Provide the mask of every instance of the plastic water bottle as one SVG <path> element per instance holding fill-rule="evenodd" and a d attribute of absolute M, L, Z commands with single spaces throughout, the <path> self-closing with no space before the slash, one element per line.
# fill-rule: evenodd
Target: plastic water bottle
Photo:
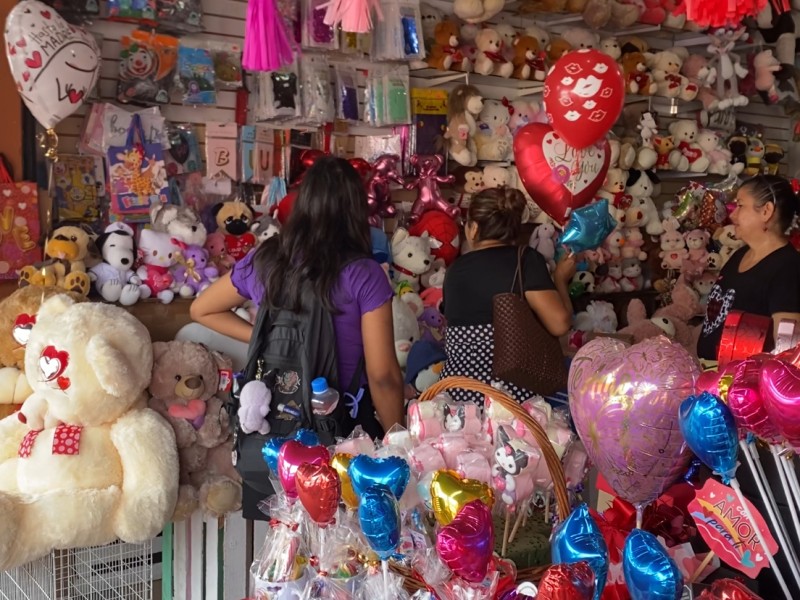
<path fill-rule="evenodd" d="M 339 401 L 339 393 L 334 389 L 329 388 L 327 380 L 323 377 L 315 378 L 311 383 L 312 391 L 311 404 L 313 413 L 319 415 L 327 415 L 333 412 L 337 406 Z"/>

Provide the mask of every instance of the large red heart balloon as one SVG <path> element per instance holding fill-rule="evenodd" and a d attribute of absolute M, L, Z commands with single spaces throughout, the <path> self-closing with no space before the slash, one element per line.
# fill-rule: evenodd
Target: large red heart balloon
<path fill-rule="evenodd" d="M 278 455 L 278 477 L 287 497 L 293 500 L 298 497 L 295 475 L 299 467 L 304 463 L 317 465 L 329 463 L 330 455 L 326 447 L 320 445 L 312 446 L 307 446 L 296 440 L 289 440 L 282 445 Z"/>
<path fill-rule="evenodd" d="M 780 435 L 774 423 L 769 416 L 766 405 L 760 389 L 760 376 L 764 360 L 752 357 L 738 363 L 735 367 L 733 379 L 727 394 L 727 403 L 743 435 L 747 431 L 752 432 L 770 443 L 774 443 L 780 439 Z M 728 363 L 727 369 L 732 363 Z"/>
<path fill-rule="evenodd" d="M 299 466 L 295 474 L 296 489 L 299 500 L 314 522 L 323 526 L 333 522 L 338 506 L 341 490 L 340 480 L 337 471 L 331 466 L 327 464 L 314 465 L 307 462 Z"/>
<path fill-rule="evenodd" d="M 552 218 L 562 225 L 566 224 L 572 211 L 589 203 L 604 181 L 610 160 L 610 148 L 606 140 L 578 152 L 548 125 L 533 122 L 520 129 L 514 139 L 514 154 L 516 165 L 521 181 L 534 202 Z"/>
<path fill-rule="evenodd" d="M 555 131 L 574 148 L 581 149 L 593 145 L 606 135 L 618 118 L 623 108 L 625 96 L 625 85 L 617 63 L 609 56 L 595 49 L 581 49 L 566 54 L 557 61 L 546 77 L 543 95 L 547 116 Z"/>
<path fill-rule="evenodd" d="M 796 448 L 800 448 L 800 369 L 781 360 L 773 359 L 765 362 L 761 370 L 760 391 L 770 418 L 780 434 L 784 436 L 789 444 Z"/>

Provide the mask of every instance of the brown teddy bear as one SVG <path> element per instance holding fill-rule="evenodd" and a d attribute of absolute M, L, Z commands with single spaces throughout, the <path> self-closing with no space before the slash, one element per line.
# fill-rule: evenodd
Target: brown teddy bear
<path fill-rule="evenodd" d="M 181 520 L 190 516 L 199 505 L 207 514 L 220 517 L 241 507 L 241 481 L 231 462 L 232 443 L 227 414 L 217 393 L 221 388 L 228 389 L 231 379 L 231 367 L 228 359 L 210 351 L 203 345 L 187 341 L 153 342 L 154 363 L 149 391 L 151 395 L 150 407 L 166 418 L 174 429 L 180 458 L 180 485 L 174 520 Z"/>
<path fill-rule="evenodd" d="M 451 70 L 470 71 L 472 62 L 460 51 L 460 29 L 457 23 L 448 19 L 444 19 L 435 25 L 434 38 L 435 42 L 432 47 L 427 62 L 428 66 L 441 70 Z"/>
<path fill-rule="evenodd" d="M 57 228 L 50 234 L 44 246 L 45 262 L 24 267 L 19 273 L 19 286 L 24 287 L 28 285 L 41 286 L 56 286 L 64 290 L 88 296 L 91 282 L 87 270 L 101 261 L 94 243 L 94 233 L 78 226 L 66 225 Z"/>
<path fill-rule="evenodd" d="M 560 37 L 553 37 L 546 50 L 550 61 L 554 62 L 558 60 L 566 53 L 573 49 L 570 43 Z"/>
<path fill-rule="evenodd" d="M 0 302 L 0 420 L 16 411 L 25 399 L 32 393 L 25 375 L 24 364 L 25 346 L 37 313 L 42 302 L 56 293 L 64 292 L 55 286 L 39 287 L 28 286 L 17 290 Z M 81 295 L 71 293 L 69 294 L 76 302 L 85 298 Z"/>
<path fill-rule="evenodd" d="M 658 87 L 657 83 L 653 79 L 647 66 L 647 60 L 644 54 L 638 51 L 633 51 L 624 53 L 621 58 L 621 63 L 625 80 L 627 93 L 645 96 L 651 96 L 657 91 Z"/>
<path fill-rule="evenodd" d="M 540 49 L 538 40 L 531 36 L 523 35 L 516 38 L 513 44 L 514 55 L 512 62 L 514 66 L 514 70 L 511 76 L 517 79 L 527 80 L 532 79 L 539 81 L 543 81 L 547 71 L 544 54 Z"/>

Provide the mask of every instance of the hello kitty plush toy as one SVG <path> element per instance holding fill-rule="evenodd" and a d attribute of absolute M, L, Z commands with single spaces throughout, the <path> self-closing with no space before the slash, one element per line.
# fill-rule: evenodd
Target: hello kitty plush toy
<path fill-rule="evenodd" d="M 174 243 L 171 234 L 164 232 L 157 232 L 150 229 L 141 229 L 139 243 L 139 252 L 142 264 L 136 272 L 142 282 L 141 295 L 144 299 L 155 295 L 164 305 L 170 303 L 174 298 L 174 292 L 170 289 L 173 283 L 173 277 L 169 270 L 177 261 L 177 257 L 180 249 Z"/>
<path fill-rule="evenodd" d="M 532 478 L 523 471 L 528 467 L 529 461 L 528 453 L 523 450 L 526 444 L 517 440 L 512 442 L 504 426 L 499 426 L 497 432 L 497 440 L 492 469 L 493 487 L 499 492 L 504 503 L 509 506 L 513 506 L 520 500 L 526 497 L 525 493 L 528 487 L 533 488 Z M 529 483 L 525 481 L 526 477 Z"/>

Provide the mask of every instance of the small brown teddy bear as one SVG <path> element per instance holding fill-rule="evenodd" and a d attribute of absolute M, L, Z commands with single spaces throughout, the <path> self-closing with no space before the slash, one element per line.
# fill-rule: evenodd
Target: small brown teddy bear
<path fill-rule="evenodd" d="M 546 50 L 550 61 L 554 62 L 560 59 L 565 54 L 573 49 L 570 43 L 560 37 L 553 37 Z"/>
<path fill-rule="evenodd" d="M 24 366 L 25 347 L 41 303 L 52 295 L 65 292 L 55 286 L 39 287 L 28 286 L 17 290 L 0 302 L 0 420 L 16 411 L 22 403 L 32 393 L 25 375 Z M 78 294 L 67 293 L 77 302 L 86 298 Z"/>
<path fill-rule="evenodd" d="M 150 407 L 166 418 L 174 429 L 180 458 L 180 483 L 178 499 L 173 519 L 177 521 L 189 517 L 198 505 L 208 514 L 220 517 L 241 507 L 241 481 L 231 462 L 232 443 L 227 414 L 217 393 L 221 387 L 227 387 L 231 380 L 231 367 L 228 359 L 210 351 L 203 345 L 187 341 L 153 342 L 154 363 L 149 391 L 151 395 Z"/>
<path fill-rule="evenodd" d="M 653 79 L 647 66 L 647 60 L 644 54 L 638 51 L 624 53 L 621 58 L 621 62 L 626 85 L 626 91 L 631 94 L 638 94 L 644 96 L 651 96 L 657 91 L 658 85 Z"/>
<path fill-rule="evenodd" d="M 41 286 L 56 286 L 64 290 L 88 296 L 91 282 L 87 270 L 101 261 L 94 243 L 94 234 L 81 227 L 70 225 L 65 225 L 57 228 L 50 234 L 44 248 L 44 253 L 47 258 L 44 262 L 24 267 L 19 273 L 19 286 L 24 287 L 28 285 Z"/>
<path fill-rule="evenodd" d="M 459 40 L 460 32 L 458 24 L 448 19 L 444 19 L 436 24 L 434 36 L 435 42 L 432 47 L 427 62 L 428 66 L 441 70 L 449 70 L 470 71 L 472 62 L 459 49 L 460 44 Z"/>
<path fill-rule="evenodd" d="M 512 77 L 523 80 L 533 79 L 539 81 L 543 81 L 545 77 L 547 70 L 543 53 L 540 49 L 538 40 L 531 36 L 523 35 L 516 38 L 513 44 L 514 56 L 512 62 L 514 66 Z"/>

